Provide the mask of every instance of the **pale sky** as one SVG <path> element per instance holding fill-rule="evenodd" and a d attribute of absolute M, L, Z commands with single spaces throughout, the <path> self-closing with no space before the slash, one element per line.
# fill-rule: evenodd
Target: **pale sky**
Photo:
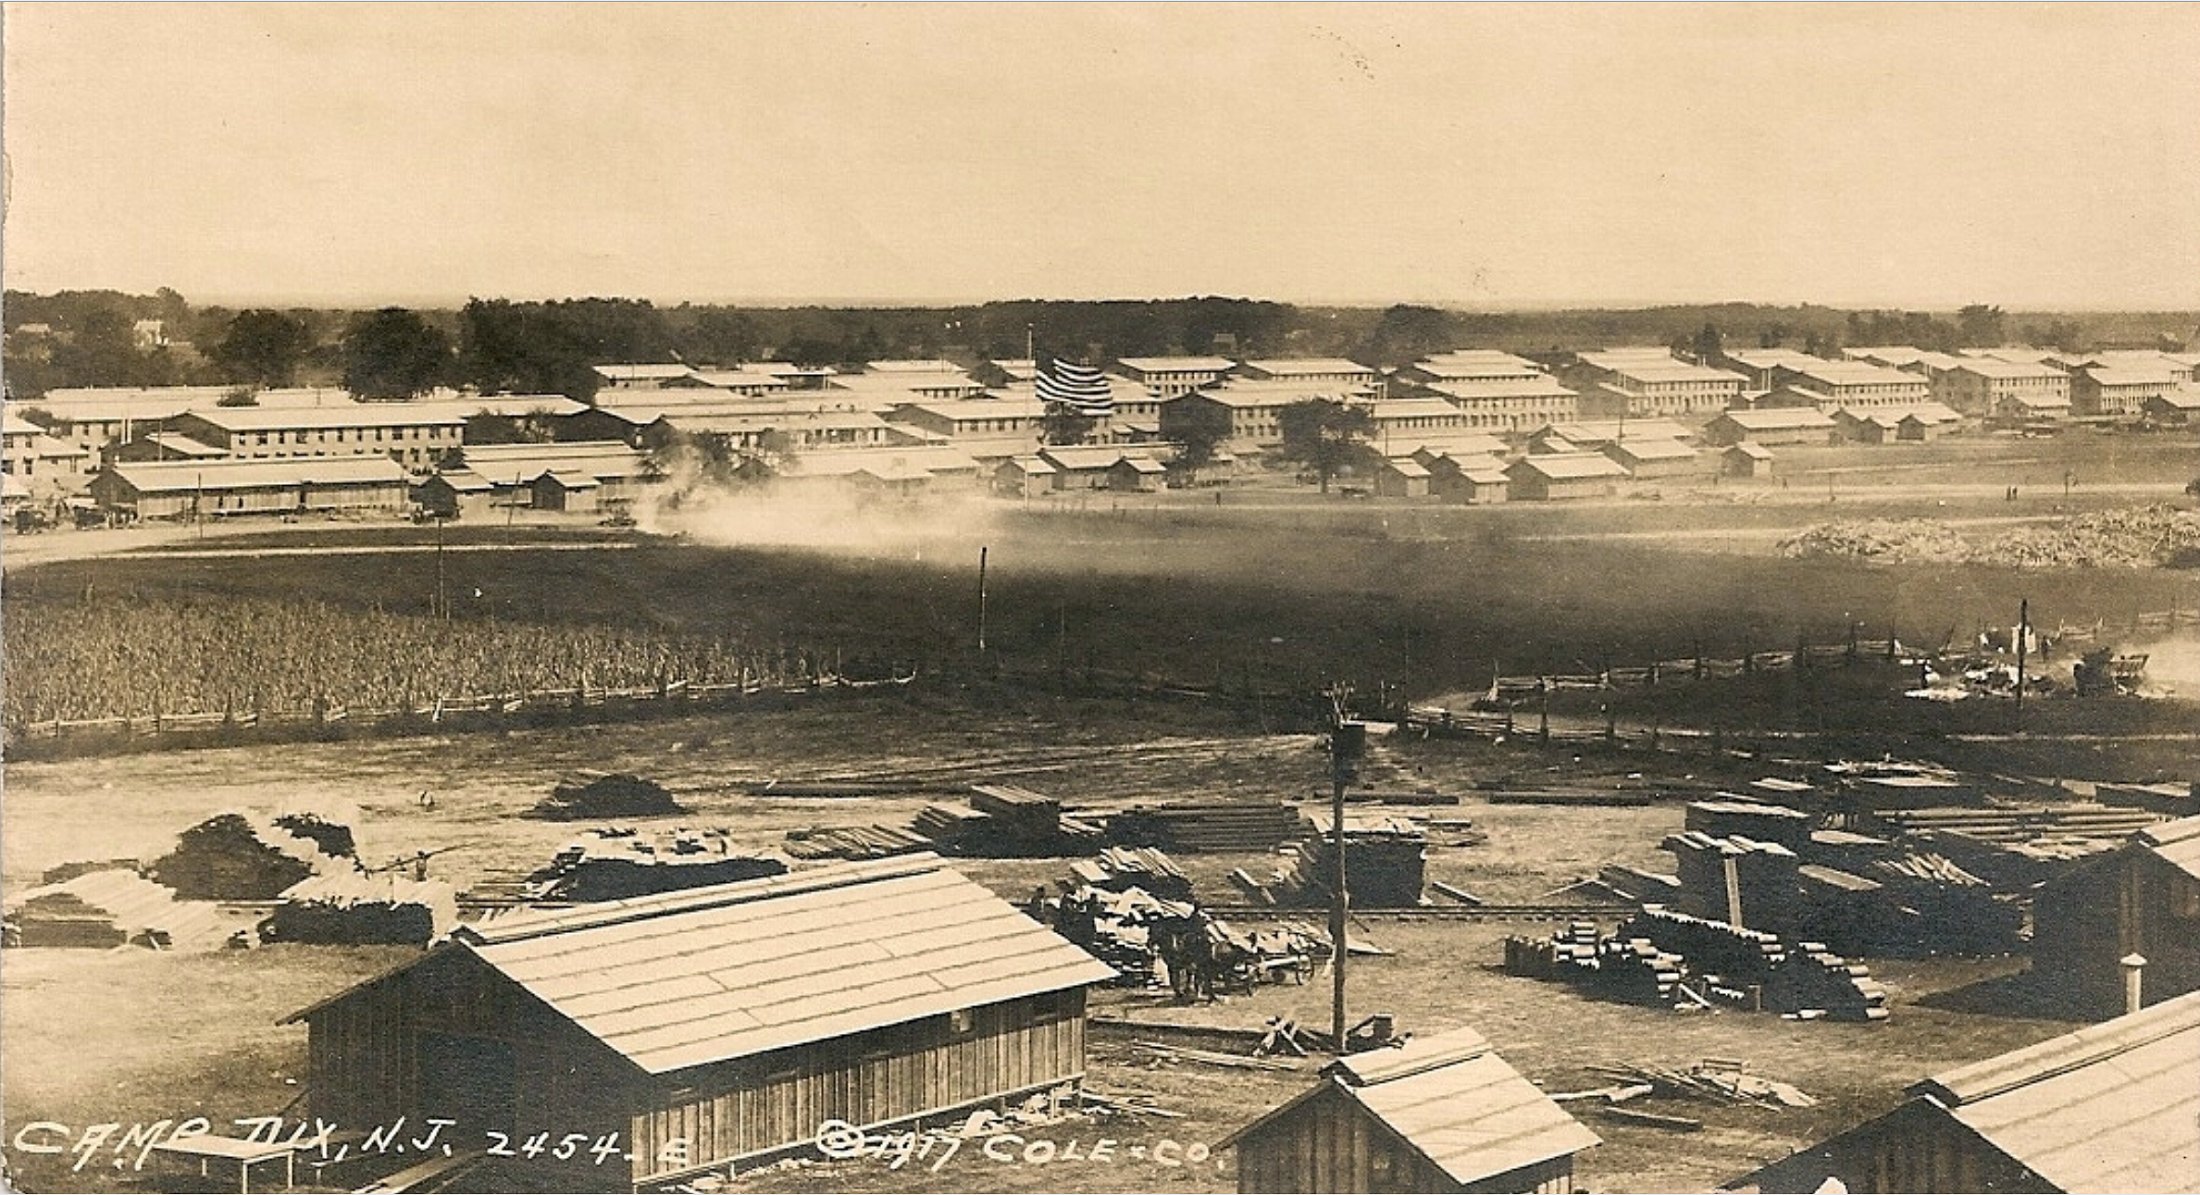
<path fill-rule="evenodd" d="M 1436 302 L 1480 307 L 1733 300 L 1866 306 L 2200 307 L 2200 6 L 1806 6 L 1046 5 L 995 6 L 19 5 L 5 8 L 6 283 L 22 289 L 174 287 L 194 301 L 455 302 L 470 294 L 755 301 L 1138 297 L 1217 293 L 1306 302 Z"/>

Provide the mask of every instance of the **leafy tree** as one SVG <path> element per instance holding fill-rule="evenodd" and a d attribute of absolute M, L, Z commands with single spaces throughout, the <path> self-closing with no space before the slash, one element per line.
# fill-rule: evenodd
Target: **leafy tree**
<path fill-rule="evenodd" d="M 1098 424 L 1098 418 L 1080 412 L 1066 403 L 1049 402 L 1042 420 L 1042 440 L 1046 445 L 1063 446 L 1086 443 Z"/>
<path fill-rule="evenodd" d="M 1707 321 L 1697 333 L 1691 345 L 1691 350 L 1698 361 L 1710 361 L 1720 356 L 1724 350 L 1724 337 L 1717 325 Z"/>
<path fill-rule="evenodd" d="M 1162 435 L 1179 443 L 1179 449 L 1173 464 L 1179 472 L 1193 476 L 1212 461 L 1220 444 L 1231 436 L 1232 422 L 1228 409 L 1214 403 L 1203 401 L 1177 401 L 1162 405 L 1163 419 Z"/>
<path fill-rule="evenodd" d="M 131 318 L 120 310 L 110 307 L 97 307 L 84 311 L 74 325 L 74 336 L 55 347 L 52 361 L 65 386 L 123 386 L 148 384 L 151 370 L 146 354 L 138 351 Z"/>
<path fill-rule="evenodd" d="M 1840 358 L 1842 343 L 1840 336 L 1831 330 L 1814 330 L 1806 334 L 1804 350 L 1808 355 L 1830 359 Z"/>
<path fill-rule="evenodd" d="M 1431 355 L 1452 350 L 1461 342 L 1458 320 L 1452 314 L 1436 308 L 1418 305 L 1400 304 L 1386 308 L 1358 355 L 1378 367 L 1401 366 Z"/>
<path fill-rule="evenodd" d="M 303 321 L 273 310 L 251 309 L 237 313 L 229 322 L 221 339 L 209 351 L 209 357 L 220 367 L 226 380 L 269 386 L 286 385 L 292 380 L 300 360 L 312 345 L 311 333 Z"/>
<path fill-rule="evenodd" d="M 407 399 L 427 391 L 448 379 L 453 365 L 449 337 L 415 312 L 393 306 L 356 317 L 343 343 L 343 378 L 345 386 L 359 397 L 370 399 Z"/>
<path fill-rule="evenodd" d="M 1350 406 L 1337 400 L 1316 398 L 1288 404 L 1279 411 L 1280 456 L 1313 468 L 1318 474 L 1322 493 L 1327 494 L 1331 477 L 1355 465 L 1372 463 L 1373 449 L 1366 443 L 1373 433 L 1373 418 L 1364 407 Z"/>
<path fill-rule="evenodd" d="M 1973 347 L 1996 347 L 2005 343 L 2005 314 L 1999 306 L 1974 304 L 1962 307 L 1957 313 L 1957 325 L 1965 345 Z"/>
<path fill-rule="evenodd" d="M 754 358 L 759 341 L 759 332 L 755 321 L 739 311 L 723 308 L 683 308 L 681 313 L 687 315 L 687 323 L 673 333 L 673 342 L 682 358 L 691 362 L 730 366 Z"/>

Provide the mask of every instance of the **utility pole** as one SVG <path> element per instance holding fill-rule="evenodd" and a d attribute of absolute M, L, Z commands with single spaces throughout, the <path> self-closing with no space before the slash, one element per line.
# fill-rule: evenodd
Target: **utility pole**
<path fill-rule="evenodd" d="M 986 648 L 987 594 L 986 584 L 989 547 L 981 545 L 978 580 L 978 607 L 977 650 L 982 661 Z"/>
<path fill-rule="evenodd" d="M 1341 705 L 1331 740 L 1333 794 L 1332 807 L 1333 872 L 1330 923 L 1333 957 L 1333 1041 L 1336 1054 L 1344 1054 L 1347 1028 L 1346 977 L 1348 905 L 1345 818 L 1345 793 L 1356 763 L 1365 750 L 1366 724 L 1343 718 Z"/>
<path fill-rule="evenodd" d="M 2015 714 L 2016 730 L 2021 734 L 2022 726 L 2024 692 L 2026 684 L 2027 642 L 2029 635 L 2028 600 L 2023 598 L 2020 602 L 2020 617 L 2015 636 L 2017 661 L 2016 668 L 2016 693 Z"/>
<path fill-rule="evenodd" d="M 449 616 L 445 577 L 444 554 L 444 520 L 439 516 L 434 519 L 436 534 L 435 567 L 436 578 L 435 616 L 448 620 Z"/>

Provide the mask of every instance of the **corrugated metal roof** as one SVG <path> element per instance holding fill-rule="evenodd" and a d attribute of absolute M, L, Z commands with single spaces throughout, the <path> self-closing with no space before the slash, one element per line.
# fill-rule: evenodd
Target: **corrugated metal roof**
<path fill-rule="evenodd" d="M 459 933 L 480 958 L 647 1072 L 660 1073 L 752 1055 L 981 1005 L 1110 980 L 1113 971 L 999 898 L 928 855 L 839 866 L 576 909 L 501 917 Z"/>
<path fill-rule="evenodd" d="M 1467 1028 L 1410 1040 L 1404 1047 L 1344 1056 L 1324 1071 L 1341 1090 L 1452 1178 L 1466 1185 L 1598 1145 L 1601 1140 L 1499 1057 L 1477 1031 Z"/>
<path fill-rule="evenodd" d="M 2200 1135 L 2194 1128 L 2200 1113 L 2200 993 L 2192 993 L 2116 1019 L 1930 1078 L 1911 1090 L 1947 1108 L 1947 1114 L 2063 1192 L 2200 1191 Z"/>

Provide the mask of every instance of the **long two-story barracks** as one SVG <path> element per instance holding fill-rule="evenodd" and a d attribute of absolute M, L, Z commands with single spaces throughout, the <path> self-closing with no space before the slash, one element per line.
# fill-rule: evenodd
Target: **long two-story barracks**
<path fill-rule="evenodd" d="M 835 1121 L 863 1130 L 943 1122 L 971 1108 L 1072 1088 L 1084 1077 L 1086 988 L 1115 977 L 1111 969 L 930 855 L 852 864 L 566 910 L 528 911 L 487 920 L 405 966 L 293 1014 L 309 1026 L 310 1114 L 352 1130 L 442 1118 L 459 1145 L 550 1136 L 619 1141 L 621 1154 L 502 1159 L 496 1166 L 547 1171 L 512 1189 L 652 1189 L 706 1173 L 742 1169 L 810 1146 Z"/>

